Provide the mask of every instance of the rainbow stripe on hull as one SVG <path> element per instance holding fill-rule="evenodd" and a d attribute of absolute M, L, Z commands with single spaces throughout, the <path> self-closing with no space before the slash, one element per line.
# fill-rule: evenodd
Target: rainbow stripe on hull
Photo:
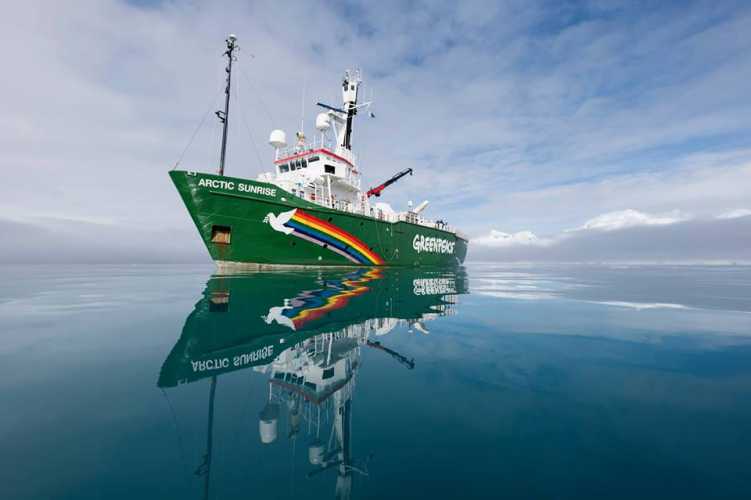
<path fill-rule="evenodd" d="M 372 251 L 368 246 L 355 236 L 331 224 L 300 209 L 295 209 L 287 221 L 283 223 L 283 226 L 292 230 L 290 234 L 328 249 L 343 256 L 354 263 L 359 264 L 386 265 L 385 261 L 377 254 Z"/>

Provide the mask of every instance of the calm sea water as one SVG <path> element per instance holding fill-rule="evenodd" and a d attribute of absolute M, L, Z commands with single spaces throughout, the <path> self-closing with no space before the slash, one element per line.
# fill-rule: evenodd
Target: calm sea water
<path fill-rule="evenodd" d="M 551 267 L 476 265 L 457 271 L 327 271 L 216 276 L 213 267 L 0 267 L 0 497 L 4 499 L 227 498 L 526 498 L 751 498 L 751 268 L 744 267 L 571 266 Z"/>

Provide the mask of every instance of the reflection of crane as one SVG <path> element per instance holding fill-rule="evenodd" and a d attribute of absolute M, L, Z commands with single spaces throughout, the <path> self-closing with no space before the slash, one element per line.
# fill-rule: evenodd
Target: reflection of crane
<path fill-rule="evenodd" d="M 379 197 L 381 193 L 385 188 L 394 183 L 400 179 L 408 174 L 412 175 L 413 169 L 409 168 L 397 174 L 391 178 L 375 188 L 372 188 L 366 193 L 368 198 L 374 195 L 377 197 Z"/>
<path fill-rule="evenodd" d="M 390 349 L 384 346 L 378 341 L 374 342 L 368 340 L 367 343 L 368 346 L 385 351 L 398 361 L 403 364 L 409 369 L 414 369 L 414 359 L 408 359 L 397 352 Z"/>

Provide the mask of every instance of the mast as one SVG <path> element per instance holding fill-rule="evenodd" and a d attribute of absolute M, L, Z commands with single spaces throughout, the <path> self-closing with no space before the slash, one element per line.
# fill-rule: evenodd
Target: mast
<path fill-rule="evenodd" d="M 218 173 L 223 176 L 225 163 L 228 128 L 228 117 L 231 86 L 231 73 L 234 54 L 233 53 L 237 47 L 235 44 L 237 38 L 234 34 L 230 34 L 226 39 L 227 47 L 227 51 L 223 54 L 228 57 L 228 65 L 225 71 L 227 72 L 227 76 L 225 92 L 225 106 L 224 111 L 217 111 L 216 114 L 223 124 L 223 131 L 221 148 L 220 163 Z"/>
<path fill-rule="evenodd" d="M 353 77 L 350 76 L 349 71 L 346 72 L 343 81 L 343 93 L 344 109 L 347 114 L 343 138 L 341 145 L 344 149 L 351 150 L 351 138 L 353 119 L 357 112 L 357 98 L 359 86 L 361 82 L 358 69 L 357 76 Z"/>

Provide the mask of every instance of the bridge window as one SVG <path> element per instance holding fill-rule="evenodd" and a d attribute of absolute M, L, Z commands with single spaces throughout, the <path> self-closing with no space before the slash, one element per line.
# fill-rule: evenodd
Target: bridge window
<path fill-rule="evenodd" d="M 279 166 L 279 172 L 281 173 L 285 173 L 289 171 L 289 167 L 287 164 L 283 164 Z"/>
<path fill-rule="evenodd" d="M 330 174 L 335 174 L 335 166 L 331 165 L 325 165 L 325 173 Z"/>

